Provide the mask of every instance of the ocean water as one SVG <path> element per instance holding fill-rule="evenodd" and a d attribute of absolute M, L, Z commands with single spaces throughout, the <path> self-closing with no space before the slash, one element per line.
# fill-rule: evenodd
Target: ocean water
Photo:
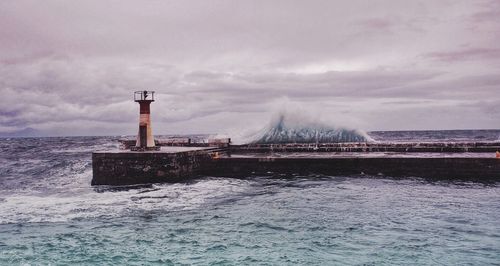
<path fill-rule="evenodd" d="M 303 176 L 286 179 L 259 177 L 240 179 L 205 177 L 185 183 L 165 184 L 122 188 L 89 186 L 92 177 L 91 156 L 92 150 L 110 150 L 118 148 L 117 137 L 68 137 L 64 138 L 34 138 L 0 139 L 0 265 L 255 265 L 500 265 L 500 184 L 442 182 L 428 182 L 418 178 L 399 180 L 382 177 L 373 178 L 316 176 Z M 369 133 L 376 139 L 386 141 L 405 141 L 410 140 L 443 141 L 450 140 L 497 141 L 500 131 L 460 132 L 442 132 Z"/>

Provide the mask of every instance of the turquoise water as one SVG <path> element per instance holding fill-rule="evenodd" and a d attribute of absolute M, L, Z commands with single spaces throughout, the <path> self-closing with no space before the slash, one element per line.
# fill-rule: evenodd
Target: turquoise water
<path fill-rule="evenodd" d="M 103 187 L 93 188 L 89 186 L 91 177 L 90 151 L 98 148 L 111 149 L 116 147 L 110 138 L 66 138 L 61 148 L 61 139 L 41 139 L 17 143 L 12 140 L 0 142 L 2 150 L 0 176 L 0 265 L 60 265 L 71 264 L 94 265 L 183 265 L 465 265 L 498 265 L 500 261 L 500 190 L 498 184 L 458 183 L 444 182 L 432 183 L 418 179 L 400 180 L 385 178 L 327 177 L 312 176 L 277 179 L 258 177 L 250 179 L 230 179 L 206 177 L 189 183 L 163 184 L 125 189 Z"/>
<path fill-rule="evenodd" d="M 125 192 L 102 192 L 120 198 L 118 210 L 97 214 L 96 218 L 88 216 L 90 206 L 74 205 L 67 215 L 77 213 L 75 217 L 63 222 L 19 222 L 0 225 L 0 263 L 5 264 L 71 264 L 75 263 L 90 264 L 211 264 L 218 265 L 253 264 L 374 264 L 434 264 L 457 265 L 463 264 L 486 265 L 500 262 L 500 204 L 498 188 L 474 184 L 431 184 L 418 181 L 397 181 L 380 179 L 326 178 L 309 178 L 292 180 L 233 180 L 207 179 L 191 184 L 157 186 L 153 189 L 144 188 Z M 178 202 L 184 197 L 190 197 L 189 203 Z M 135 196 L 124 197 L 123 193 L 130 193 Z"/>

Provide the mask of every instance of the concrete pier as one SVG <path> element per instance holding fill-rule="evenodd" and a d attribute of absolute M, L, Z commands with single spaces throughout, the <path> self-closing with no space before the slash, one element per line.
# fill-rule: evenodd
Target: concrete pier
<path fill-rule="evenodd" d="M 396 177 L 417 177 L 433 179 L 466 180 L 485 182 L 500 182 L 500 141 L 466 142 L 414 142 L 394 143 L 372 142 L 332 143 L 271 143 L 262 144 L 252 143 L 245 145 L 232 145 L 230 138 L 203 140 L 195 143 L 188 137 L 173 137 L 155 140 L 151 130 L 150 104 L 155 101 L 153 91 L 134 91 L 134 101 L 139 103 L 139 131 L 136 139 L 119 139 L 121 150 L 104 152 L 94 152 L 92 156 L 93 176 L 91 185 L 126 185 L 182 181 L 199 176 L 239 177 L 262 176 L 288 176 L 313 174 L 318 175 L 362 175 Z"/>
<path fill-rule="evenodd" d="M 448 153 L 455 152 L 483 153 L 500 151 L 500 141 L 492 142 L 401 142 L 397 143 L 385 142 L 335 143 L 312 143 L 300 144 L 296 143 L 284 144 L 258 144 L 236 145 L 230 146 L 233 153 L 291 152 L 405 152 L 409 153 L 418 152 L 427 152 L 429 153 L 444 152 Z"/>
<path fill-rule="evenodd" d="M 254 176 L 267 176 L 290 177 L 297 175 L 360 176 L 382 176 L 399 178 L 408 177 L 416 177 L 434 180 L 462 180 L 482 182 L 500 182 L 500 159 L 495 157 L 495 153 L 462 153 L 368 152 L 287 152 L 239 153 L 228 148 L 210 147 L 163 147 L 160 151 L 135 152 L 131 151 L 99 152 L 93 152 L 93 175 L 92 185 L 124 185 L 183 181 L 200 176 L 230 177 L 243 178 Z"/>
<path fill-rule="evenodd" d="M 257 156 L 244 156 L 220 158 L 213 161 L 209 169 L 205 169 L 204 174 L 213 176 L 234 177 L 267 176 L 275 176 L 279 177 L 309 174 L 335 176 L 362 176 L 411 177 L 416 177 L 434 180 L 462 180 L 484 182 L 500 182 L 500 159 L 495 158 L 473 157 L 417 157 L 396 155 L 375 157 L 365 156 L 346 156 L 320 157 L 308 156 L 304 154 L 303 156 L 287 157 Z"/>
<path fill-rule="evenodd" d="M 94 152 L 92 155 L 93 177 L 91 185 L 123 185 L 140 184 L 183 181 L 196 176 L 212 162 L 212 158 L 218 156 L 220 149 L 216 148 L 178 147 L 163 147 L 158 151 L 144 151 L 140 152 L 121 150 L 109 152 Z"/>

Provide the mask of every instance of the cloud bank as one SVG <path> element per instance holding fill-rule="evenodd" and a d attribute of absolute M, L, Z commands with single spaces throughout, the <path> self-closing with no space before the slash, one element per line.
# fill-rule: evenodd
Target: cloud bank
<path fill-rule="evenodd" d="M 144 1 L 21 1 L 0 2 L 0 133 L 35 132 L 42 135 L 116 135 L 137 133 L 138 108 L 131 98 L 134 90 L 150 89 L 157 91 L 157 101 L 152 106 L 154 134 L 197 133 L 217 133 L 266 123 L 277 105 L 285 99 L 313 112 L 331 123 L 369 130 L 500 128 L 500 1 L 398 1 Z"/>

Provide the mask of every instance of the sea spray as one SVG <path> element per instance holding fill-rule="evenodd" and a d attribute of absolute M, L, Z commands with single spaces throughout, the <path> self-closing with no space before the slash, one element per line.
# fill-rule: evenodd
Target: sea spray
<path fill-rule="evenodd" d="M 366 142 L 372 140 L 367 134 L 362 131 L 330 126 L 319 122 L 303 121 L 298 121 L 291 117 L 285 115 L 287 114 L 280 114 L 268 127 L 264 129 L 258 137 L 251 143 L 327 143 L 350 142 Z"/>
<path fill-rule="evenodd" d="M 231 135 L 234 144 L 241 144 L 258 143 L 262 144 L 277 143 L 328 143 L 351 142 L 368 142 L 375 141 L 367 134 L 360 130 L 337 126 L 334 126 L 311 115 L 308 112 L 301 109 L 293 110 L 288 109 L 277 112 L 273 115 L 270 122 L 264 127 L 259 130 L 246 130 L 246 132 L 233 132 Z"/>

